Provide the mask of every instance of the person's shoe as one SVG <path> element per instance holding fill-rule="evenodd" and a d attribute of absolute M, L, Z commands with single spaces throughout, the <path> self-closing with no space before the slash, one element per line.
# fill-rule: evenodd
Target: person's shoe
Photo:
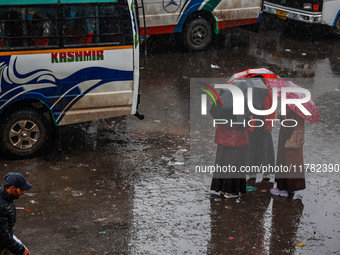
<path fill-rule="evenodd" d="M 271 178 L 271 176 L 269 175 L 264 175 L 263 177 L 263 181 L 269 181 Z"/>
<path fill-rule="evenodd" d="M 271 194 L 273 195 L 277 195 L 279 191 L 279 189 L 277 188 L 272 188 L 270 191 Z"/>
<path fill-rule="evenodd" d="M 282 190 L 275 188 L 273 188 L 273 190 L 272 188 L 270 192 L 272 195 L 284 197 L 288 197 L 289 195 L 288 191 L 286 190 Z"/>
<path fill-rule="evenodd" d="M 249 175 L 249 180 L 256 181 L 256 175 Z"/>
<path fill-rule="evenodd" d="M 239 194 L 231 193 L 225 193 L 224 196 L 224 198 L 228 199 L 231 198 L 237 198 L 241 196 Z"/>

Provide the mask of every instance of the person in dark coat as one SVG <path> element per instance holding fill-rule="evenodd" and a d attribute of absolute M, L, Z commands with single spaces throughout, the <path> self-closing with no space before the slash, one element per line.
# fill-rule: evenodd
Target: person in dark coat
<path fill-rule="evenodd" d="M 252 126 L 248 128 L 249 144 L 247 147 L 246 156 L 246 164 L 249 166 L 269 166 L 267 165 L 274 166 L 275 164 L 275 155 L 273 141 L 271 132 L 273 127 L 272 122 L 267 120 L 275 119 L 275 111 L 274 113 L 264 116 L 253 116 L 253 119 L 258 119 L 262 120 L 264 124 L 263 127 L 253 127 L 258 123 L 252 123 Z M 273 99 L 272 98 L 272 93 L 269 91 L 265 100 L 263 104 L 263 110 L 267 110 L 271 108 Z M 250 173 L 250 179 L 256 179 L 256 173 Z M 262 178 L 265 180 L 269 180 L 270 178 L 269 174 L 267 174 Z"/>
<path fill-rule="evenodd" d="M 17 173 L 8 173 L 5 177 L 6 184 L 0 190 L 0 255 L 28 255 L 31 253 L 24 246 L 16 241 L 13 236 L 13 228 L 16 222 L 16 208 L 14 202 L 15 199 L 19 199 L 24 193 L 32 187 L 21 174 Z"/>
<path fill-rule="evenodd" d="M 282 172 L 277 175 L 275 180 L 277 184 L 277 188 L 271 190 L 271 194 L 278 196 L 287 197 L 289 196 L 289 193 L 293 193 L 296 191 L 305 189 L 305 183 L 303 154 L 304 134 L 304 119 L 293 111 L 287 106 L 287 113 L 286 117 L 287 121 L 286 125 L 293 125 L 288 123 L 289 119 L 295 120 L 297 124 L 295 127 L 287 127 L 281 126 L 279 136 L 278 146 L 277 161 L 276 166 L 286 166 L 290 169 L 290 172 Z"/>

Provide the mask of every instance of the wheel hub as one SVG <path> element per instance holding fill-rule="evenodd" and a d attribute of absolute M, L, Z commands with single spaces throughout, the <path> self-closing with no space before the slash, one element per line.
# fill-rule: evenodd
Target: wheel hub
<path fill-rule="evenodd" d="M 12 146 L 18 149 L 23 150 L 32 148 L 38 141 L 40 136 L 40 130 L 36 123 L 30 120 L 21 120 L 14 123 L 14 124 L 11 128 L 9 134 L 9 140 Z"/>
<path fill-rule="evenodd" d="M 192 40 L 194 44 L 198 45 L 202 43 L 206 38 L 206 32 L 204 28 L 204 27 L 199 26 L 195 28 L 192 33 Z"/>

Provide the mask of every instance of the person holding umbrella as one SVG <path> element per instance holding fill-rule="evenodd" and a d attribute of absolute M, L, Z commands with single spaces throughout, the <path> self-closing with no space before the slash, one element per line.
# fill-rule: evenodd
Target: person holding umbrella
<path fill-rule="evenodd" d="M 271 132 L 273 127 L 271 122 L 265 120 L 275 119 L 276 112 L 274 112 L 268 115 L 262 116 L 253 115 L 252 118 L 255 119 L 260 119 L 265 124 L 261 127 L 257 127 L 251 126 L 248 129 L 249 143 L 247 147 L 246 154 L 246 165 L 251 166 L 255 166 L 268 165 L 275 166 L 275 155 L 273 141 Z M 260 98 L 257 109 L 262 110 L 267 110 L 271 108 L 273 102 L 273 97 L 271 91 L 271 87 L 268 82 L 265 81 L 268 79 L 282 79 L 271 71 L 265 68 L 259 68 L 257 69 L 249 69 L 235 74 L 229 79 L 228 83 L 236 80 L 249 79 L 261 79 L 263 83 L 267 88 L 266 96 L 264 100 Z M 256 173 L 249 173 L 249 179 L 256 181 Z M 263 180 L 270 180 L 270 176 L 268 172 L 267 174 L 263 176 Z M 251 125 L 257 125 L 256 121 L 251 121 Z"/>
<path fill-rule="evenodd" d="M 246 147 L 249 142 L 247 129 L 240 126 L 235 126 L 231 127 L 227 125 L 218 125 L 215 132 L 215 143 L 217 143 L 217 147 L 215 164 L 221 166 L 229 166 L 227 165 L 235 166 L 238 171 L 241 166 L 245 164 L 245 159 Z M 238 198 L 242 194 L 246 193 L 246 176 L 234 176 L 230 174 L 215 172 L 212 180 L 210 189 L 220 193 L 220 194 L 226 198 Z"/>
<path fill-rule="evenodd" d="M 303 147 L 305 140 L 305 134 L 304 121 L 306 120 L 311 123 L 320 122 L 321 120 L 318 110 L 315 103 L 312 98 L 307 103 L 303 103 L 303 105 L 311 114 L 306 116 L 295 104 L 288 104 L 286 107 L 286 116 L 280 116 L 281 120 L 286 119 L 286 125 L 280 127 L 278 146 L 277 159 L 276 165 L 281 166 L 287 166 L 290 170 L 290 172 L 284 172 L 277 174 L 275 180 L 277 184 L 277 188 L 271 189 L 271 194 L 276 196 L 287 197 L 296 191 L 305 189 L 306 185 L 305 182 L 303 154 Z M 278 94 L 281 99 L 281 89 L 286 87 L 297 88 L 302 88 L 293 83 L 279 79 L 268 79 L 270 86 L 278 88 L 279 93 Z M 306 96 L 302 93 L 296 92 L 290 92 L 285 94 L 287 98 L 296 99 L 303 98 Z M 294 123 L 288 123 L 290 122 L 296 122 Z"/>
<path fill-rule="evenodd" d="M 293 111 L 287 106 L 286 108 L 287 114 L 285 117 L 281 116 L 281 120 L 285 119 L 290 120 L 295 120 L 297 124 L 295 127 L 287 127 L 281 126 L 279 134 L 278 149 L 277 156 L 277 160 L 276 164 L 279 166 L 295 166 L 294 169 L 298 169 L 298 171 L 293 171 L 285 173 L 280 173 L 276 176 L 275 180 L 277 184 L 277 188 L 274 188 L 270 191 L 272 195 L 284 197 L 288 197 L 289 193 L 293 193 L 296 191 L 306 189 L 304 171 L 299 172 L 301 168 L 299 166 L 304 166 L 303 155 L 303 146 L 305 141 L 304 136 L 304 119 Z M 285 123 L 288 125 L 291 125 L 295 123 Z"/>
<path fill-rule="evenodd" d="M 213 105 L 210 111 L 211 115 L 216 119 L 229 119 L 230 122 L 239 123 L 235 125 L 226 124 L 217 126 L 215 133 L 215 142 L 217 145 L 216 159 L 215 164 L 221 166 L 232 166 L 236 169 L 236 173 L 224 173 L 214 172 L 214 173 L 211 185 L 211 190 L 218 192 L 226 198 L 238 198 L 242 193 L 246 193 L 246 177 L 245 173 L 241 172 L 240 168 L 246 164 L 246 159 L 247 147 L 249 143 L 248 131 L 246 123 L 250 120 L 251 113 L 246 103 L 244 107 L 245 109 L 244 114 L 233 115 L 233 95 L 228 86 L 233 85 L 242 91 L 245 96 L 248 88 L 252 88 L 254 96 L 253 104 L 257 109 L 261 108 L 269 91 L 265 84 L 259 79 L 242 79 L 240 80 L 236 80 L 226 86 L 226 88 L 221 90 L 219 96 L 221 100 L 221 105 Z M 244 125 L 240 125 L 240 123 L 244 123 Z"/>

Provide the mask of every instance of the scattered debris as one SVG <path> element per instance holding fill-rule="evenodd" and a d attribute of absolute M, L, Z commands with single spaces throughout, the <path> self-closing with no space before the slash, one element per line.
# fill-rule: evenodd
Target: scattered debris
<path fill-rule="evenodd" d="M 36 193 L 25 193 L 25 197 L 26 196 L 32 197 L 36 195 Z"/>
<path fill-rule="evenodd" d="M 185 152 L 189 150 L 185 149 L 179 149 L 179 151 L 184 151 Z"/>
<path fill-rule="evenodd" d="M 172 165 L 177 166 L 183 165 L 186 163 L 182 162 L 169 162 L 168 165 Z"/>
<path fill-rule="evenodd" d="M 76 197 L 84 195 L 83 194 L 83 192 L 81 191 L 72 191 L 72 196 Z"/>
<path fill-rule="evenodd" d="M 99 219 L 93 221 L 95 222 L 101 222 L 107 220 L 107 218 L 103 218 Z"/>

